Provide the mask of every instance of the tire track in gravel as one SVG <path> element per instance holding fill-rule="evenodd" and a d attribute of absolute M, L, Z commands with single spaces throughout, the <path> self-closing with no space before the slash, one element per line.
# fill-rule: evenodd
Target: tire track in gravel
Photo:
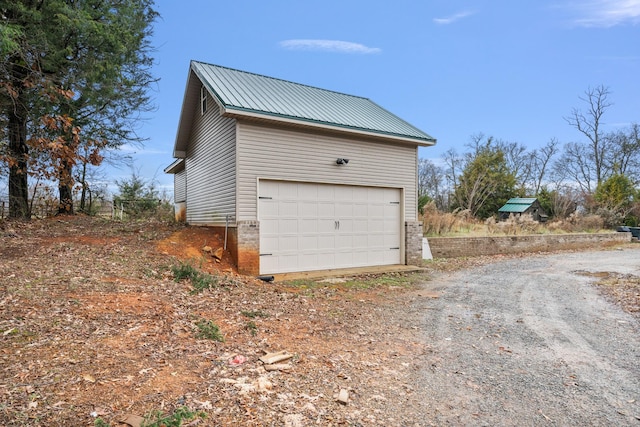
<path fill-rule="evenodd" d="M 440 292 L 442 297 L 425 302 L 425 327 L 428 348 L 423 378 L 426 395 L 423 408 L 427 414 L 424 425 L 485 425 L 640 426 L 640 326 L 634 318 L 600 296 L 587 277 L 575 273 L 579 271 L 640 272 L 640 250 L 628 249 L 623 251 L 605 251 L 547 255 L 501 261 L 436 279 L 425 285 L 425 290 Z"/>

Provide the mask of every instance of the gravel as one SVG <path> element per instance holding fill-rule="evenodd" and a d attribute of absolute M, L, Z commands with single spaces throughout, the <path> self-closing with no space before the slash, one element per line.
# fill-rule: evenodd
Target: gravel
<path fill-rule="evenodd" d="M 437 277 L 423 285 L 422 293 L 439 298 L 417 299 L 416 303 L 422 314 L 427 353 L 424 358 L 424 368 L 416 381 L 423 393 L 424 425 L 518 425 L 605 426 L 640 425 L 640 341 L 638 320 L 606 300 L 593 285 L 595 273 L 606 272 L 633 274 L 640 272 L 640 250 L 634 249 L 556 254 L 505 260 Z"/>

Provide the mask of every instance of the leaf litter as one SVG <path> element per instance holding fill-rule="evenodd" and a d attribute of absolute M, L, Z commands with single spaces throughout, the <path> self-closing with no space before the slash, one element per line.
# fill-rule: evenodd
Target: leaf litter
<path fill-rule="evenodd" d="M 399 287 L 383 282 L 375 286 L 350 287 L 341 282 L 295 284 L 270 283 L 237 274 L 227 252 L 216 262 L 202 247 L 221 248 L 222 240 L 212 229 L 151 222 L 126 223 L 80 216 L 10 223 L 10 233 L 0 230 L 0 417 L 0 425 L 28 426 L 47 425 L 94 425 L 98 417 L 107 425 L 118 426 L 121 419 L 155 413 L 171 413 L 185 407 L 205 413 L 198 425 L 226 426 L 237 425 L 413 425 L 420 417 L 420 396 L 411 385 L 419 371 L 423 344 L 416 337 L 417 314 L 411 304 L 415 282 L 426 279 L 425 275 L 396 274 Z M 189 280 L 174 280 L 172 266 L 190 262 L 200 272 L 217 277 L 216 284 L 195 294 Z M 204 321 L 219 328 L 224 340 L 198 339 L 198 323 Z M 348 405 L 338 404 L 334 396 L 348 394 Z"/>

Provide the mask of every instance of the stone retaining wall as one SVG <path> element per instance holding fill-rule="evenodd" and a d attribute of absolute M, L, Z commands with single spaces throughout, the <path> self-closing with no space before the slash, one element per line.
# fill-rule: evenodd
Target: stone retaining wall
<path fill-rule="evenodd" d="M 511 254 L 527 252 L 539 252 L 609 246 L 622 243 L 630 242 L 632 237 L 631 233 L 621 232 L 612 233 L 582 234 L 535 235 L 511 236 L 479 237 L 429 237 L 428 241 L 433 258 L 449 258 L 504 254 Z"/>

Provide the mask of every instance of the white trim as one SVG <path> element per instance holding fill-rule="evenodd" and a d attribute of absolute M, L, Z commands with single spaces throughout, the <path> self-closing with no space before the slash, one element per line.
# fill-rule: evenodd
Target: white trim
<path fill-rule="evenodd" d="M 207 93 L 208 91 L 204 84 L 202 84 L 200 90 L 200 103 L 201 115 L 204 115 L 207 111 L 208 110 L 207 101 L 208 98 Z"/>

